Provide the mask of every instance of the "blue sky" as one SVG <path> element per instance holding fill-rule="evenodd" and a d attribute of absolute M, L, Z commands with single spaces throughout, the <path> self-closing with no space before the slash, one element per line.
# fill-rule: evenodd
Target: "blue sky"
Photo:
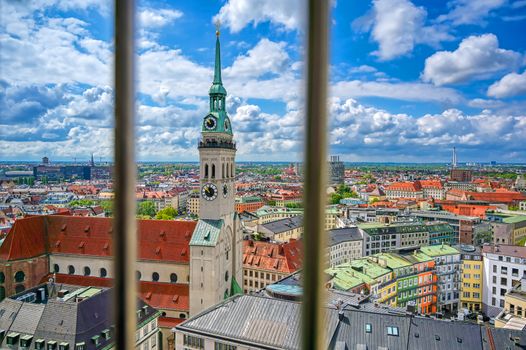
<path fill-rule="evenodd" d="M 526 162 L 526 39 L 526 0 L 453 0 L 441 2 L 399 0 L 349 1 L 332 1 L 330 102 L 330 151 L 347 161 L 399 162 L 437 162 L 449 160 L 452 147 L 456 146 L 460 161 Z M 224 85 L 229 93 L 227 104 L 237 142 L 239 160 L 295 161 L 302 158 L 304 39 L 305 10 L 300 0 L 165 1 L 139 1 L 137 34 L 138 110 L 137 143 L 139 160 L 194 161 L 198 159 L 196 146 L 201 122 L 207 111 L 207 92 L 212 80 L 215 32 L 214 21 L 220 19 Z M 1 160 L 34 160 L 46 155 L 55 160 L 87 159 L 92 152 L 98 157 L 110 160 L 112 151 L 112 9 L 106 0 L 45 0 L 18 2 L 0 0 L 0 108 L 2 112 L 0 142 Z"/>

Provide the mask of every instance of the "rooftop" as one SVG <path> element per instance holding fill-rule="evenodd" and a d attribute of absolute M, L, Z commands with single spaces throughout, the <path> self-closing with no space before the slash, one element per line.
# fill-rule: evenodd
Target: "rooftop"
<path fill-rule="evenodd" d="M 420 250 L 425 254 L 429 256 L 434 257 L 446 255 L 452 255 L 461 253 L 457 249 L 446 244 L 439 244 L 441 245 L 437 245 L 420 247 Z"/>

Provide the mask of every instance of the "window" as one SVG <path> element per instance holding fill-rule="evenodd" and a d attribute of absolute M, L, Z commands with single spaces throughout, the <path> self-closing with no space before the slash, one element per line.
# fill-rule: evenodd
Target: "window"
<path fill-rule="evenodd" d="M 500 284 L 504 286 L 508 285 L 507 284 L 507 278 L 501 277 Z"/>
<path fill-rule="evenodd" d="M 104 278 L 107 277 L 107 270 L 105 268 L 101 268 L 100 271 L 100 277 Z"/>
<path fill-rule="evenodd" d="M 507 274 L 507 267 L 503 266 L 501 266 L 501 274 Z"/>
<path fill-rule="evenodd" d="M 16 272 L 16 273 L 14 277 L 15 282 L 23 282 L 25 279 L 25 273 L 23 271 L 20 271 Z"/>
<path fill-rule="evenodd" d="M 91 274 L 91 269 L 87 266 L 85 267 L 84 268 L 84 276 L 90 276 Z"/>
<path fill-rule="evenodd" d="M 493 265 L 493 272 L 496 273 L 497 273 L 497 266 L 495 265 Z"/>
<path fill-rule="evenodd" d="M 193 336 L 187 335 L 185 334 L 183 337 L 183 345 L 191 346 L 195 348 L 202 349 L 204 349 L 204 340 L 201 338 Z"/>
<path fill-rule="evenodd" d="M 75 274 L 75 270 L 74 266 L 70 265 L 68 267 L 68 274 Z"/>
<path fill-rule="evenodd" d="M 371 333 L 372 331 L 372 325 L 370 323 L 366 323 L 365 326 L 365 332 L 367 333 Z"/>
<path fill-rule="evenodd" d="M 58 273 L 60 272 L 60 268 L 58 264 L 54 264 L 53 267 L 53 271 L 54 273 Z"/>
<path fill-rule="evenodd" d="M 214 350 L 236 350 L 237 348 L 236 346 L 232 345 L 225 344 L 223 343 L 215 342 L 214 346 Z"/>
<path fill-rule="evenodd" d="M 140 271 L 136 271 L 136 278 L 139 282 L 141 279 L 142 275 Z"/>
<path fill-rule="evenodd" d="M 393 336 L 399 336 L 399 331 L 398 327 L 392 326 L 388 326 L 387 329 L 387 334 Z"/>
<path fill-rule="evenodd" d="M 154 272 L 152 274 L 152 281 L 157 282 L 158 282 L 160 277 L 159 274 L 160 273 Z"/>
<path fill-rule="evenodd" d="M 172 283 L 176 283 L 178 278 L 177 279 L 177 274 L 175 273 L 171 273 L 170 276 L 170 282 Z"/>
<path fill-rule="evenodd" d="M 86 344 L 85 342 L 79 342 L 81 343 L 76 343 L 75 346 L 75 350 L 85 350 L 87 349 Z"/>

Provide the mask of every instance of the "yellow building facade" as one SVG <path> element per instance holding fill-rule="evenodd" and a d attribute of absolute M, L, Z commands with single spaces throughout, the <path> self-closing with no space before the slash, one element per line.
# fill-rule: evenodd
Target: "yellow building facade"
<path fill-rule="evenodd" d="M 460 303 L 460 307 L 468 310 L 471 312 L 482 312 L 483 273 L 483 263 L 482 256 L 479 252 L 473 251 L 475 252 L 463 252 L 461 256 L 461 282 Z"/>

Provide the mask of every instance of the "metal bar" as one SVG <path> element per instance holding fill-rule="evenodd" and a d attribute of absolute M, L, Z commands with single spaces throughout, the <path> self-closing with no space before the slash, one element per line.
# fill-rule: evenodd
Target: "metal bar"
<path fill-rule="evenodd" d="M 134 150 L 135 135 L 134 130 L 135 109 L 134 40 L 135 0 L 115 0 L 115 62 L 114 66 L 115 92 L 115 194 L 114 227 L 114 273 L 115 281 L 114 294 L 116 333 L 116 348 L 120 350 L 135 348 L 137 284 L 135 280 L 135 267 L 137 254 L 136 209 L 135 191 L 136 169 Z"/>
<path fill-rule="evenodd" d="M 305 191 L 303 200 L 305 208 L 304 223 L 303 295 L 302 314 L 302 349 L 322 349 L 327 346 L 325 339 L 324 285 L 323 270 L 326 266 L 324 253 L 326 245 L 324 224 L 326 199 L 327 155 L 327 100 L 328 66 L 329 14 L 329 0 L 308 0 L 308 7 L 306 91 L 306 129 L 305 152 Z"/>

